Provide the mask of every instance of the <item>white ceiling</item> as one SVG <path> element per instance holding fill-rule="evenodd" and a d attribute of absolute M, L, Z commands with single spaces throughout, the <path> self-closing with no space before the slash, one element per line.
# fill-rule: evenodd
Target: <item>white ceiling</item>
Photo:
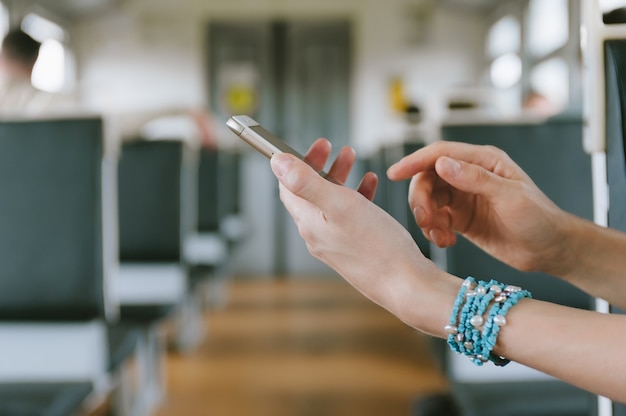
<path fill-rule="evenodd" d="M 93 16 L 116 7 L 124 0 L 33 0 L 33 2 L 39 4 L 46 9 L 58 15 L 71 19 L 76 19 Z M 498 4 L 500 0 L 430 0 L 440 4 L 460 9 L 473 10 L 478 10 L 490 8 Z M 170 0 L 175 2 L 176 0 Z"/>
<path fill-rule="evenodd" d="M 41 6 L 50 11 L 61 16 L 74 19 L 93 16 L 106 11 L 117 6 L 120 2 L 120 0 L 34 0 L 34 3 L 40 4 Z"/>

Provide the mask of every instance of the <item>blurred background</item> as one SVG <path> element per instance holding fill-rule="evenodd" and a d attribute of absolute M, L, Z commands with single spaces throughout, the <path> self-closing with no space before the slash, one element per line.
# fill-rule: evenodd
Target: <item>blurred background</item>
<path fill-rule="evenodd" d="M 475 379 L 445 352 L 444 346 L 411 330 L 349 288 L 332 270 L 310 256 L 283 208 L 267 160 L 244 145 L 224 126 L 231 114 L 248 114 L 303 153 L 318 136 L 330 139 L 335 149 L 353 145 L 359 157 L 352 183 L 366 170 L 377 171 L 382 182 L 375 201 L 410 230 L 423 253 L 454 274 L 506 275 L 530 288 L 541 298 L 581 308 L 594 307 L 589 297 L 546 276 L 521 274 L 479 253 L 466 241 L 447 251 L 431 247 L 414 224 L 407 202 L 408 183 L 390 184 L 383 173 L 391 163 L 426 144 L 445 139 L 501 146 L 564 208 L 593 219 L 590 159 L 582 150 L 581 0 L 32 0 L 0 0 L 0 35 L 19 28 L 42 45 L 30 79 L 36 90 L 71 103 L 63 108 L 11 109 L 0 115 L 5 191 L 0 197 L 1 230 L 0 295 L 0 339 L 12 339 L 0 352 L 0 415 L 62 414 L 197 415 L 444 415 L 467 414 L 596 415 L 595 398 L 521 366 L 495 375 L 488 371 Z M 491 409 L 484 395 L 500 388 L 510 397 L 511 410 Z M 625 0 L 601 0 L 603 14 L 626 5 Z M 63 362 L 78 356 L 84 361 L 73 374 Z M 58 245 L 51 261 L 41 254 Z M 93 257 L 88 265 L 78 262 L 87 253 Z M 30 354 L 44 354 L 35 366 Z M 59 368 L 46 371 L 49 362 L 57 362 Z M 59 339 L 58 347 L 48 344 L 50 337 Z M 96 346 L 74 351 L 75 344 Z M 67 330 L 74 338 L 60 342 Z"/>

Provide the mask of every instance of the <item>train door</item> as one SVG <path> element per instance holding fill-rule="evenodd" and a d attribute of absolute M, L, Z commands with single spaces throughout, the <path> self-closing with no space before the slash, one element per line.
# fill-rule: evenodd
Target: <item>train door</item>
<path fill-rule="evenodd" d="M 212 105 L 221 122 L 234 113 L 248 113 L 286 140 L 293 147 L 304 152 L 317 137 L 326 137 L 332 140 L 335 151 L 349 142 L 350 108 L 350 59 L 351 55 L 350 24 L 344 21 L 268 21 L 262 22 L 213 22 L 208 31 L 209 86 Z M 256 233 L 247 244 L 251 247 L 245 258 L 268 268 L 267 259 L 271 259 L 271 272 L 280 275 L 322 275 L 332 273 L 326 267 L 309 255 L 294 226 L 278 199 L 276 181 L 261 179 L 258 169 L 251 169 L 249 176 L 257 185 L 247 187 L 253 195 L 243 195 L 255 204 L 255 212 L 249 218 Z M 257 155 L 249 163 L 259 163 Z"/>

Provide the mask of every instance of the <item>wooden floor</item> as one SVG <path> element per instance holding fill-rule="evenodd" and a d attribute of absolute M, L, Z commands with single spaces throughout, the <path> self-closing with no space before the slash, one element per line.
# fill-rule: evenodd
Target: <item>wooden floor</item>
<path fill-rule="evenodd" d="M 208 337 L 197 351 L 187 355 L 169 355 L 168 360 L 168 396 L 157 416 L 203 415 L 228 416 L 330 416 L 336 415 L 381 416 L 408 415 L 411 402 L 417 395 L 445 390 L 445 380 L 432 363 L 427 339 L 401 323 L 387 312 L 371 303 L 342 281 L 328 280 L 264 280 L 233 281 L 230 286 L 230 300 L 223 311 L 207 313 Z"/>

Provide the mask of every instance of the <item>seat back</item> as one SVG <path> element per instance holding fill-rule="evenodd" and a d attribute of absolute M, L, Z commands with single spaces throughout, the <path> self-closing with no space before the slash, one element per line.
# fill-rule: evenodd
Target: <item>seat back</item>
<path fill-rule="evenodd" d="M 606 90 L 606 141 L 607 175 L 609 194 L 608 226 L 626 232 L 626 94 L 626 40 L 610 40 L 605 43 L 605 68 Z M 626 405 L 615 403 L 613 416 L 626 416 Z M 624 312 L 612 307 L 613 312 Z"/>
<path fill-rule="evenodd" d="M 110 233 L 105 231 L 114 215 L 114 207 L 103 217 L 103 202 L 110 202 L 111 178 L 110 160 L 105 161 L 103 153 L 103 126 L 100 118 L 0 122 L 0 337 L 3 341 L 0 359 L 0 382 L 102 381 L 105 376 L 107 361 L 106 335 L 104 322 L 107 312 L 113 313 L 105 277 L 113 241 Z"/>
<path fill-rule="evenodd" d="M 451 125 L 444 127 L 443 134 L 446 139 L 484 145 L 494 145 L 506 151 L 553 201 L 563 209 L 581 217 L 593 219 L 593 200 L 590 157 L 584 153 L 582 146 L 582 122 L 580 118 L 563 116 L 537 124 L 495 124 Z M 520 399 L 523 409 L 552 409 L 544 414 L 571 414 L 572 403 L 576 402 L 577 413 L 589 415 L 595 412 L 596 403 L 592 395 L 573 390 L 564 383 L 517 363 L 512 363 L 504 368 L 485 366 L 477 368 L 465 357 L 448 352 L 446 364 L 451 377 L 461 391 L 473 391 L 471 398 L 459 396 L 466 406 L 478 406 L 474 414 L 490 414 L 479 400 L 480 395 L 492 390 L 489 386 L 507 384 Z M 541 273 L 522 273 L 494 259 L 463 238 L 459 238 L 458 244 L 447 250 L 448 271 L 459 276 L 471 275 L 483 280 L 495 279 L 520 286 L 530 290 L 535 298 L 574 307 L 589 309 L 593 307 L 593 298 L 563 281 Z M 537 395 L 538 386 L 545 386 L 559 393 Z M 498 409 L 502 414 L 510 414 L 514 409 L 507 407 Z M 527 414 L 535 414 L 534 410 Z"/>
<path fill-rule="evenodd" d="M 123 145 L 118 168 L 119 244 L 121 262 L 152 263 L 182 263 L 182 241 L 194 226 L 193 216 L 189 211 L 195 203 L 191 203 L 187 197 L 190 190 L 189 178 L 193 175 L 185 169 L 186 145 L 179 141 L 136 141 Z"/>
<path fill-rule="evenodd" d="M 220 169 L 220 151 L 212 149 L 205 149 L 200 154 L 198 181 L 198 229 L 202 232 L 214 232 L 219 231 L 220 223 L 220 219 L 222 215 L 218 198 L 220 185 L 221 174 Z"/>
<path fill-rule="evenodd" d="M 605 43 L 606 61 L 606 74 L 607 92 L 606 96 L 607 166 L 607 176 L 609 187 L 609 226 L 626 232 L 626 149 L 624 144 L 626 128 L 626 71 L 624 67 L 626 63 L 626 40 L 612 40 Z"/>
<path fill-rule="evenodd" d="M 582 120 L 578 117 L 561 116 L 539 124 L 451 125 L 444 128 L 443 132 L 445 139 L 484 145 L 488 144 L 496 146 L 507 152 L 529 175 L 541 190 L 561 208 L 583 218 L 593 219 L 593 200 L 590 157 L 582 150 Z M 490 257 L 465 239 L 460 238 L 458 244 L 447 251 L 448 266 L 451 273 L 461 276 L 471 275 L 484 280 L 493 278 L 521 286 L 530 290 L 535 298 L 570 306 L 587 309 L 592 307 L 592 298 L 583 292 L 556 278 L 540 273 L 522 273 Z"/>
<path fill-rule="evenodd" d="M 105 309 L 103 282 L 102 162 L 103 152 L 102 121 L 95 119 L 0 122 L 0 319 L 15 321 L 83 321 L 102 317 Z"/>
<path fill-rule="evenodd" d="M 413 214 L 408 203 L 409 181 L 392 182 L 387 179 L 385 170 L 403 157 L 418 150 L 425 146 L 421 143 L 417 142 L 407 142 L 405 143 L 388 146 L 381 150 L 384 156 L 383 171 L 379 173 L 379 181 L 384 180 L 387 182 L 385 195 L 387 199 L 386 210 L 409 231 L 422 253 L 429 258 L 431 257 L 431 250 L 430 243 L 425 237 L 416 222 Z"/>
<path fill-rule="evenodd" d="M 230 215 L 238 215 L 240 211 L 240 197 L 239 199 L 241 177 L 240 172 L 240 155 L 236 151 L 209 149 L 203 149 L 200 153 L 198 180 L 198 231 L 203 232 L 214 232 L 219 231 L 223 220 Z"/>

